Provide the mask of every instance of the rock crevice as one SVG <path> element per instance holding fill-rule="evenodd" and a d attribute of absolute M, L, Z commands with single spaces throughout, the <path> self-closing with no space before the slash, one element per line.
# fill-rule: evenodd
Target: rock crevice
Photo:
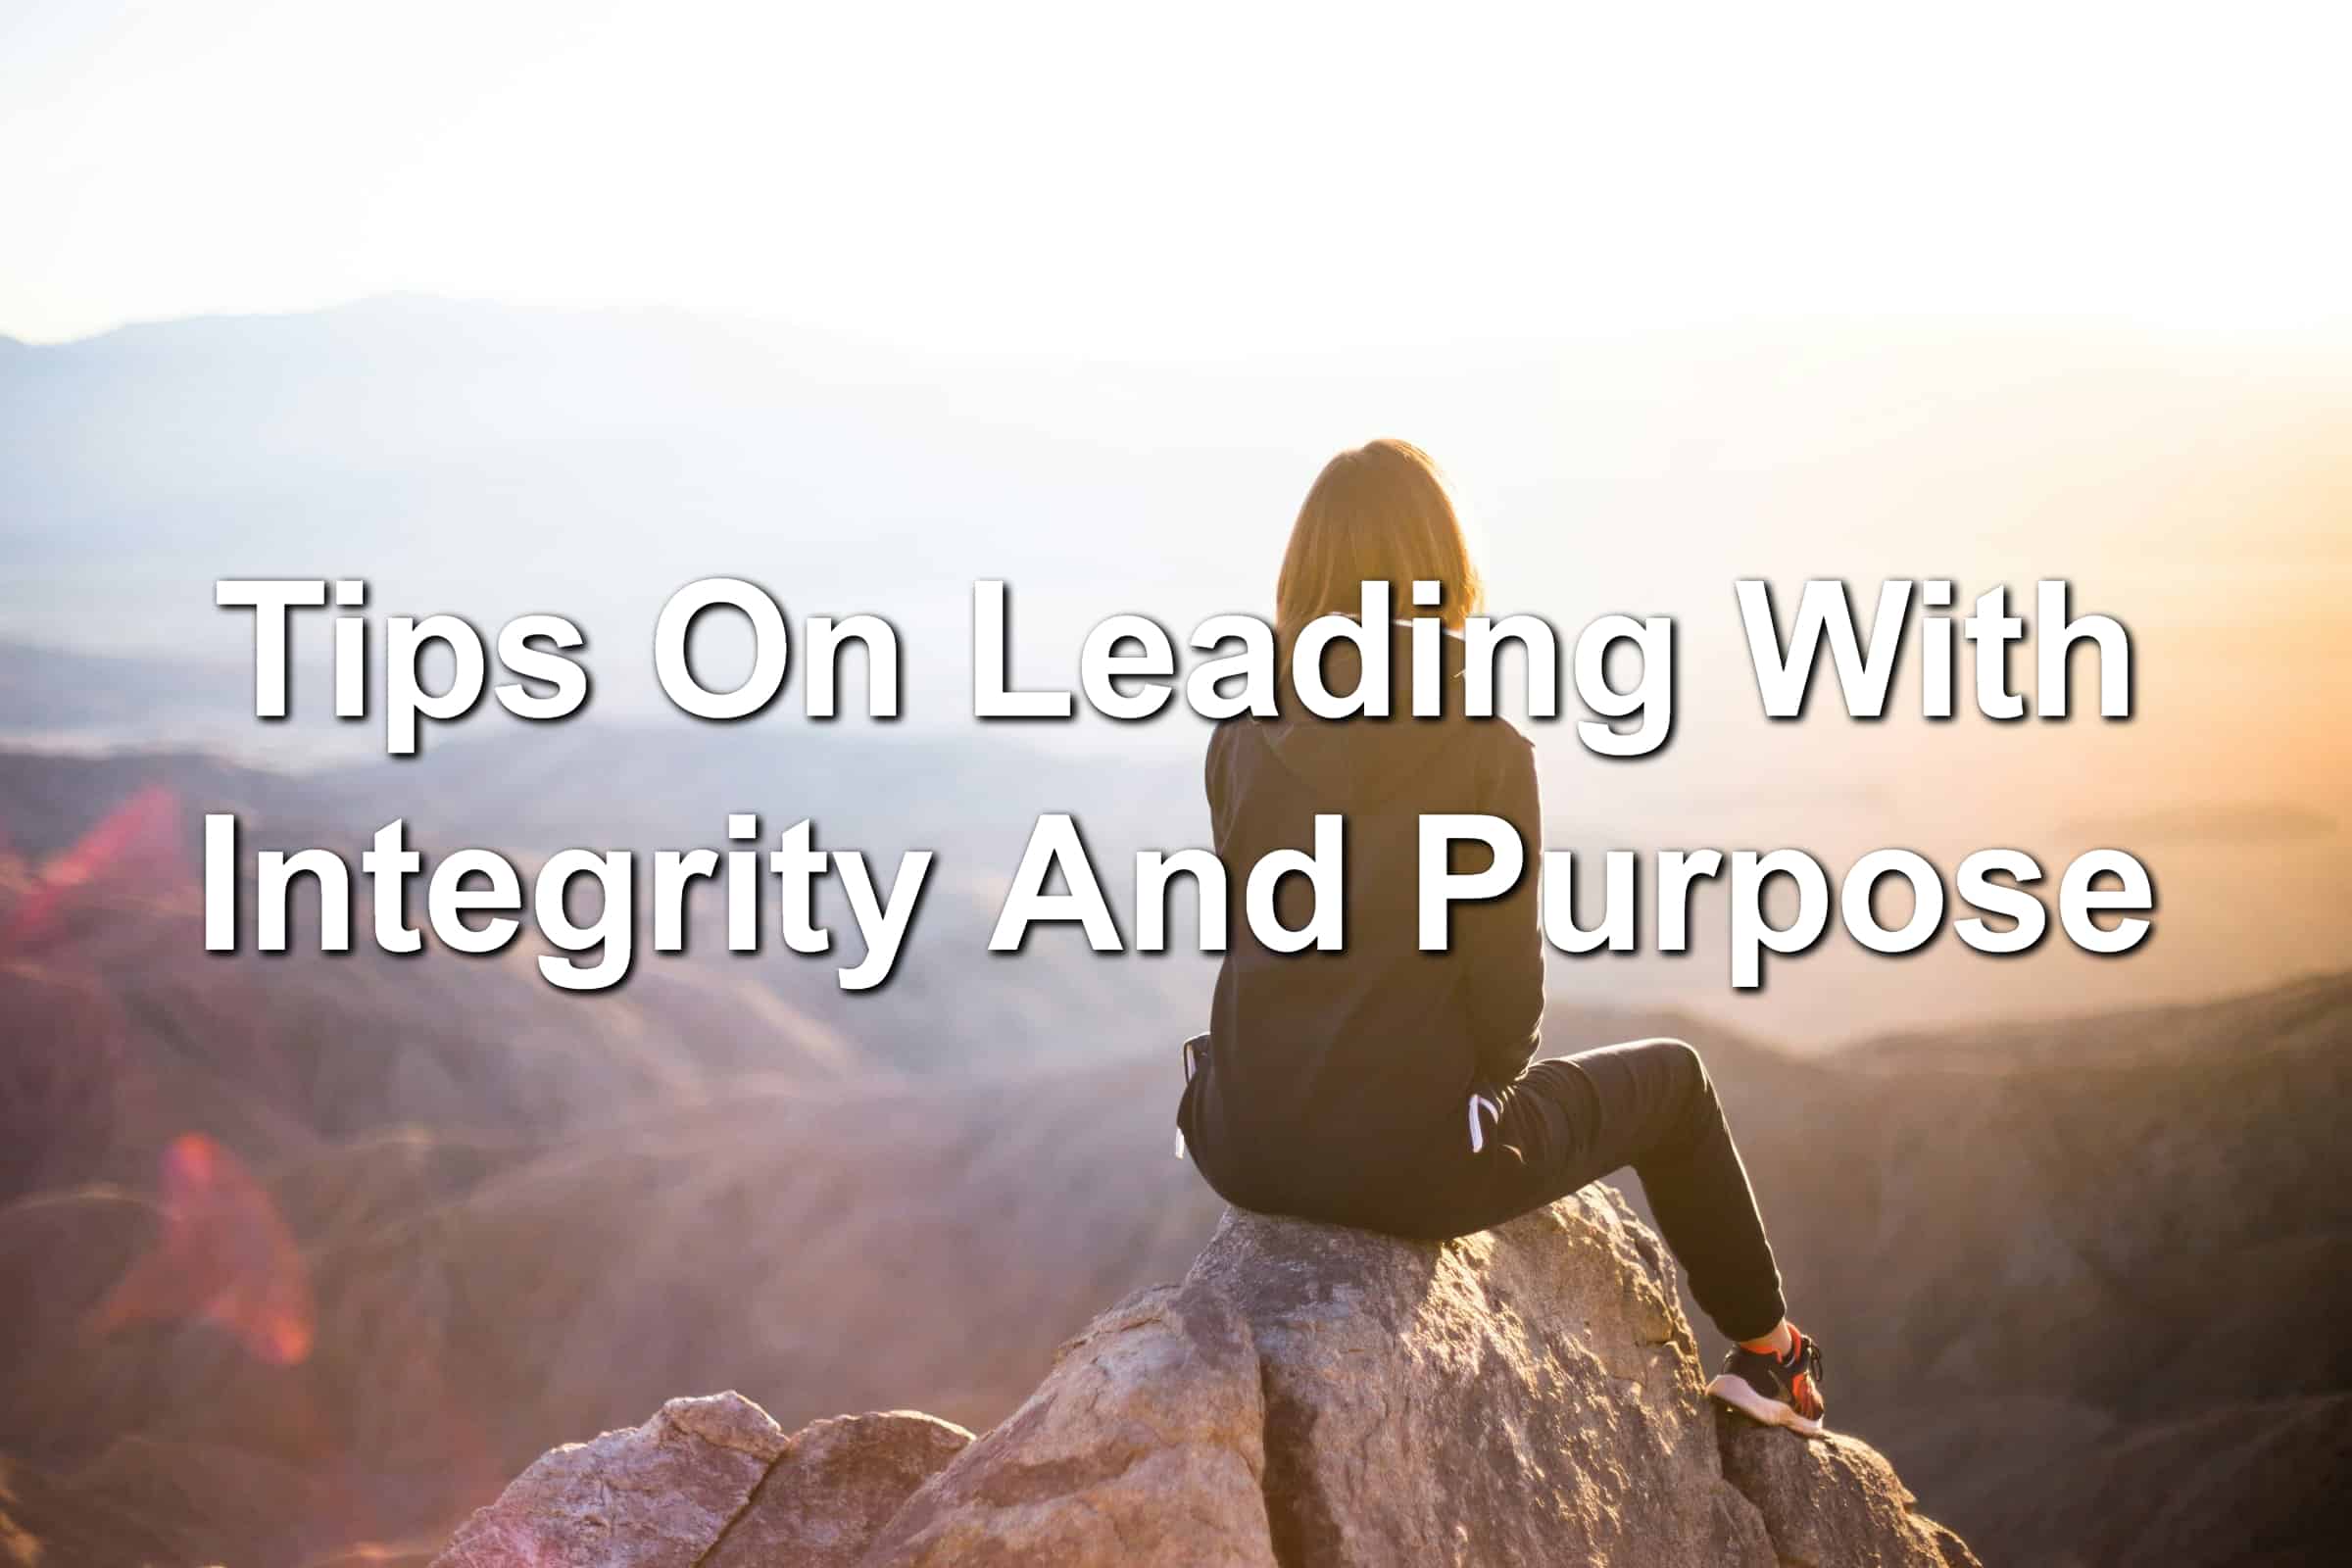
<path fill-rule="evenodd" d="M 1810 1442 L 1720 1412 L 1705 1398 L 1694 1342 L 1677 1304 L 1671 1260 L 1613 1191 L 1596 1187 L 1486 1234 L 1437 1246 L 1230 1211 L 1183 1282 L 1130 1296 L 1064 1347 L 1034 1396 L 983 1437 L 908 1412 L 837 1418 L 787 1436 L 736 1395 L 671 1402 L 647 1425 L 550 1452 L 462 1529 L 440 1561 L 447 1568 L 564 1563 L 658 1568 L 741 1568 L 783 1563 L 896 1568 L 1045 1562 L 1178 1568 L 1334 1568 L 1345 1565 L 1717 1564 L 1961 1568 L 1976 1561 L 1955 1536 L 1924 1517 L 1883 1457 L 1851 1438 Z"/>

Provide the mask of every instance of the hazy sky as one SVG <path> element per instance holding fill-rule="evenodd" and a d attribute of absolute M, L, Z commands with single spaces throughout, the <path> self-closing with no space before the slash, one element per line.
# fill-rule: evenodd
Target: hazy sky
<path fill-rule="evenodd" d="M 1716 11 L 1328 7 L 910 6 L 521 3 L 0 0 L 0 332 L 55 340 L 133 319 L 205 312 L 298 310 L 395 289 L 549 304 L 657 303 L 769 316 L 929 343 L 1159 354 L 1652 325 L 1764 315 L 1949 315 L 2109 319 L 2199 331 L 2340 329 L 2352 289 L 2352 205 L 2345 202 L 2347 24 L 2337 8 L 2229 6 L 2180 22 L 2145 6 Z"/>

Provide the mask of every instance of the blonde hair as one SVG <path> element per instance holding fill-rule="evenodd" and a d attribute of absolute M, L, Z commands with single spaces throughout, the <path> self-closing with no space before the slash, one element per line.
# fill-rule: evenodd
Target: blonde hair
<path fill-rule="evenodd" d="M 1324 467 L 1301 505 L 1290 536 L 1276 589 L 1277 635 L 1288 649 L 1307 623 L 1323 614 L 1358 612 L 1364 581 L 1387 581 L 1396 615 L 1430 614 L 1411 606 L 1411 584 L 1417 580 L 1435 580 L 1443 586 L 1437 614 L 1448 627 L 1460 628 L 1467 616 L 1482 610 L 1484 590 L 1446 483 L 1429 455 L 1410 443 L 1384 438 L 1335 456 Z"/>

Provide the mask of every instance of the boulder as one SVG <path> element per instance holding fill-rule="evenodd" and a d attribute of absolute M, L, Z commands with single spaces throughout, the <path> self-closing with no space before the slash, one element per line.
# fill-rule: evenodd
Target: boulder
<path fill-rule="evenodd" d="M 1214 1292 L 1165 1286 L 1131 1297 L 1064 1347 L 1038 1393 L 920 1491 L 887 1527 L 866 1560 L 875 1565 L 1116 1564 L 1126 1568 L 1273 1568 L 1278 1561 L 1268 1514 L 1265 1435 L 1267 1400 L 1248 1319 Z"/>
<path fill-rule="evenodd" d="M 1670 1259 L 1612 1191 L 1597 1188 L 1482 1235 L 1438 1246 L 1232 1210 L 1180 1286 L 1136 1298 L 1074 1340 L 1034 1398 L 914 1495 L 874 1545 L 871 1568 L 934 1568 L 978 1561 L 1341 1564 L 1775 1563 L 1763 1518 L 1723 1477 L 1690 1335 L 1675 1302 Z M 1185 1490 L 1157 1487 L 1137 1465 L 1184 1454 Z M 1202 1406 L 1181 1400 L 1187 1389 L 1212 1390 Z"/>
<path fill-rule="evenodd" d="M 896 1411 L 820 1420 L 793 1434 L 739 1516 L 703 1560 L 704 1568 L 849 1568 L 861 1561 L 874 1536 L 922 1483 L 949 1464 L 972 1440 L 971 1432 L 921 1412 Z"/>
<path fill-rule="evenodd" d="M 1759 1510 L 1783 1568 L 1829 1568 L 1833 1565 L 1887 1564 L 1921 1568 L 1978 1568 L 1976 1557 L 1956 1534 L 1914 1510 L 1914 1497 L 1881 1454 L 1859 1441 L 1835 1435 L 1818 1442 L 1795 1442 L 1726 1410 L 1718 1413 L 1719 1440 L 1725 1475 Z"/>
<path fill-rule="evenodd" d="M 744 1568 L 772 1563 L 827 1568 L 858 1563 L 876 1530 L 925 1479 L 946 1464 L 971 1438 L 965 1429 L 914 1411 L 879 1413 L 817 1422 L 788 1438 L 760 1405 L 732 1393 L 670 1400 L 647 1423 L 550 1450 L 460 1529 L 433 1568 L 545 1568 L 593 1564 L 600 1568 Z"/>

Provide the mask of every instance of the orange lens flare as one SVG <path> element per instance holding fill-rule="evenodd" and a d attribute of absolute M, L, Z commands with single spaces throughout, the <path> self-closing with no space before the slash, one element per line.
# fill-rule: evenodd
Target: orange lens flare
<path fill-rule="evenodd" d="M 54 935 L 76 890 L 115 883 L 157 890 L 177 887 L 190 881 L 180 839 L 180 806 L 172 791 L 157 784 L 145 788 L 106 815 L 71 847 L 44 863 L 0 931 L 0 953 L 31 947 Z"/>
<path fill-rule="evenodd" d="M 132 1265 L 93 1314 L 93 1327 L 101 1334 L 144 1322 L 206 1321 L 226 1329 L 257 1359 L 277 1367 L 298 1364 L 310 1354 L 316 1332 L 316 1308 L 310 1281 L 294 1238 L 266 1191 L 227 1149 L 203 1134 L 188 1133 L 172 1140 L 161 1159 L 163 1228 L 155 1246 Z"/>

